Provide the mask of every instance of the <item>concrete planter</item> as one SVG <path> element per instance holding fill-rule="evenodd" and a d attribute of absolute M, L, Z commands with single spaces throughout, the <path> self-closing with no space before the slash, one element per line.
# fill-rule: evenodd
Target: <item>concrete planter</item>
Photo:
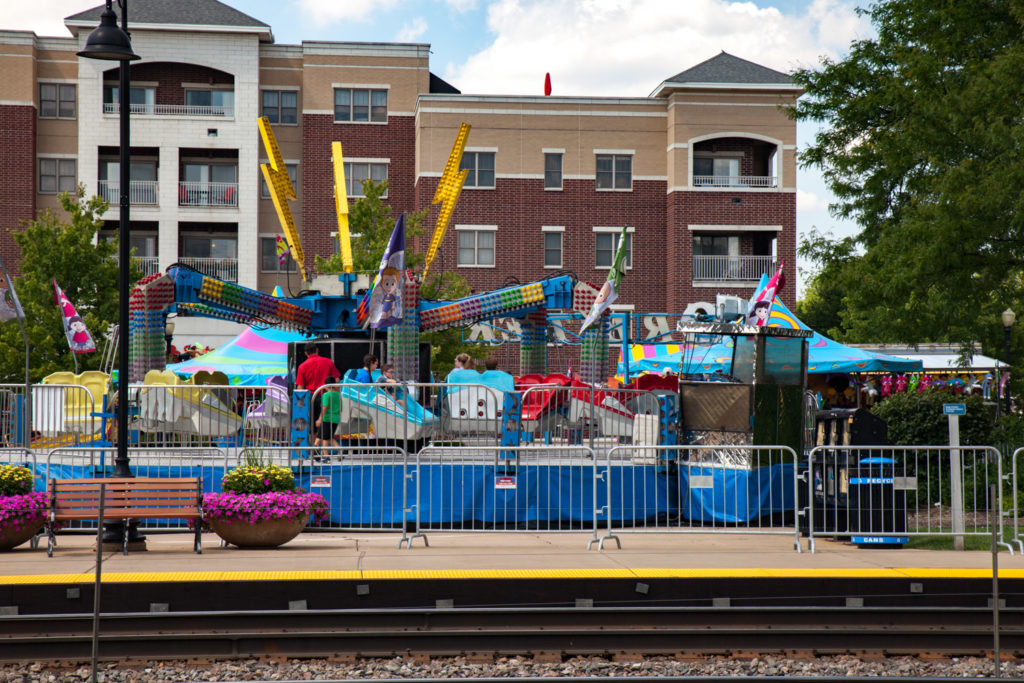
<path fill-rule="evenodd" d="M 0 526 L 0 551 L 9 550 L 14 548 L 30 540 L 40 531 L 44 524 L 45 519 L 39 519 L 37 522 L 23 523 L 17 529 L 13 523 L 5 526 Z"/>
<path fill-rule="evenodd" d="M 309 515 L 305 515 L 295 518 L 262 520 L 254 524 L 239 520 L 228 520 L 224 518 L 207 519 L 210 528 L 227 543 L 242 548 L 270 548 L 279 546 L 286 543 L 296 537 L 305 527 Z"/>

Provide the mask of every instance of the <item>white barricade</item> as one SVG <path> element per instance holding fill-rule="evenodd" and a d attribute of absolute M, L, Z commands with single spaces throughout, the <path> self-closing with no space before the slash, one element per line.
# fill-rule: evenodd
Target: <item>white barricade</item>
<path fill-rule="evenodd" d="M 791 448 L 784 446 L 717 446 L 695 445 L 676 446 L 635 444 L 614 447 L 599 455 L 599 477 L 608 493 L 599 510 L 599 524 L 606 532 L 597 542 L 600 550 L 607 539 L 614 539 L 621 548 L 617 532 L 768 534 L 794 535 L 794 550 L 802 552 L 797 525 L 797 456 Z"/>
<path fill-rule="evenodd" d="M 813 553 L 815 537 L 847 538 L 859 545 L 903 545 L 913 536 L 951 536 L 957 544 L 968 536 L 991 536 L 994 525 L 1002 525 L 1002 489 L 999 485 L 998 509 L 991 509 L 989 485 L 1002 481 L 1001 457 L 995 448 L 987 446 L 817 446 L 808 453 L 805 472 L 806 527 Z"/>
<path fill-rule="evenodd" d="M 90 442 L 102 437 L 103 418 L 99 413 L 103 405 L 97 405 L 92 391 L 86 386 L 75 384 L 37 384 L 31 386 L 31 416 L 32 448 L 39 449 Z M 0 385 L 0 443 L 13 446 L 24 440 L 22 424 L 18 424 L 26 412 L 25 385 Z"/>
<path fill-rule="evenodd" d="M 1021 554 L 1024 554 L 1024 539 L 1021 538 L 1021 532 L 1019 524 L 1019 500 L 1021 495 L 1024 491 L 1019 478 L 1024 472 L 1024 470 L 1018 468 L 1019 459 L 1024 456 L 1024 447 L 1014 450 L 1010 458 L 1010 473 L 1003 478 L 1009 477 L 1011 482 L 1009 488 L 1012 498 L 1010 512 L 1004 510 L 1004 514 L 1011 514 L 1013 534 L 1012 541 L 1017 544 L 1018 550 Z"/>

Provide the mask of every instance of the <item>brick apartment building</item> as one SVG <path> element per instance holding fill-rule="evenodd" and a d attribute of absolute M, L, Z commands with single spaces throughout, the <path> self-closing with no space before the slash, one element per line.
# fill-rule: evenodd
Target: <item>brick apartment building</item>
<path fill-rule="evenodd" d="M 648 97 L 560 97 L 463 94 L 430 72 L 429 45 L 351 42 L 274 43 L 271 27 L 216 0 L 133 0 L 129 16 L 133 49 L 142 59 L 131 63 L 131 242 L 148 273 L 181 261 L 220 278 L 267 291 L 289 278 L 275 258 L 274 236 L 281 231 L 257 165 L 265 159 L 257 127 L 258 116 L 269 117 L 300 198 L 292 206 L 308 261 L 337 249 L 329 143 L 342 141 L 350 199 L 360 196 L 362 178 L 389 179 L 388 201 L 397 213 L 428 206 L 461 122 L 472 125 L 462 165 L 471 170 L 434 268 L 458 271 L 477 292 L 492 289 L 514 278 L 526 283 L 565 269 L 595 284 L 605 279 L 622 225 L 630 226 L 629 267 L 618 303 L 639 313 L 681 313 L 693 302 L 714 302 L 717 293 L 749 297 L 758 278 L 783 258 L 795 264 L 796 126 L 781 110 L 802 92 L 783 74 L 725 53 L 664 79 Z M 118 64 L 76 57 L 100 16 L 100 6 L 64 19 L 74 37 L 40 37 L 31 32 L 0 30 L 0 156 L 4 176 L 0 188 L 0 255 L 16 269 L 18 251 L 9 233 L 44 209 L 59 209 L 56 194 L 80 183 L 111 200 L 105 234 L 118 234 Z M 427 220 L 428 234 L 439 210 L 433 206 Z M 216 321 L 201 321 L 207 332 Z M 302 287 L 293 273 L 292 289 Z"/>

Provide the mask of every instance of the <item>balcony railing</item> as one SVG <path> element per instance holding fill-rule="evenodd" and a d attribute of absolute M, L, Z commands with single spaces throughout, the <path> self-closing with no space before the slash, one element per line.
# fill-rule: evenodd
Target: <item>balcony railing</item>
<path fill-rule="evenodd" d="M 129 201 L 131 205 L 158 205 L 158 181 L 131 181 L 129 187 Z M 120 181 L 99 180 L 99 193 L 112 206 L 118 206 L 120 202 Z"/>
<path fill-rule="evenodd" d="M 179 182 L 179 206 L 224 207 L 238 207 L 238 183 L 190 182 Z"/>
<path fill-rule="evenodd" d="M 774 272 L 775 264 L 773 256 L 702 256 L 694 255 L 693 260 L 693 280 L 735 281 L 757 281 L 762 274 Z"/>
<path fill-rule="evenodd" d="M 238 276 L 238 262 L 236 258 L 207 258 L 179 257 L 178 262 L 211 277 L 230 282 L 237 282 Z"/>
<path fill-rule="evenodd" d="M 709 187 L 741 187 L 764 188 L 773 188 L 777 186 L 777 176 L 742 176 L 694 175 L 693 180 L 694 186 Z"/>
<path fill-rule="evenodd" d="M 132 103 L 129 109 L 130 114 L 144 116 L 166 116 L 170 115 L 177 116 L 202 117 L 233 117 L 233 106 L 208 106 L 186 105 L 148 104 Z M 120 108 L 118 103 L 103 103 L 103 114 L 119 114 Z"/>
<path fill-rule="evenodd" d="M 132 261 L 138 265 L 144 276 L 152 275 L 159 272 L 159 261 L 158 257 L 147 257 L 133 256 Z M 119 256 L 115 254 L 110 256 L 110 260 L 117 265 L 119 262 Z"/>

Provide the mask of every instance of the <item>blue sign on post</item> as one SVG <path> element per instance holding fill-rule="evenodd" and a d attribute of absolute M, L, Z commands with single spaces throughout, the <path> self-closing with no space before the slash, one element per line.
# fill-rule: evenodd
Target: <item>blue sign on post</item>
<path fill-rule="evenodd" d="M 966 404 L 962 403 L 947 403 L 943 405 L 943 415 L 966 415 Z"/>

